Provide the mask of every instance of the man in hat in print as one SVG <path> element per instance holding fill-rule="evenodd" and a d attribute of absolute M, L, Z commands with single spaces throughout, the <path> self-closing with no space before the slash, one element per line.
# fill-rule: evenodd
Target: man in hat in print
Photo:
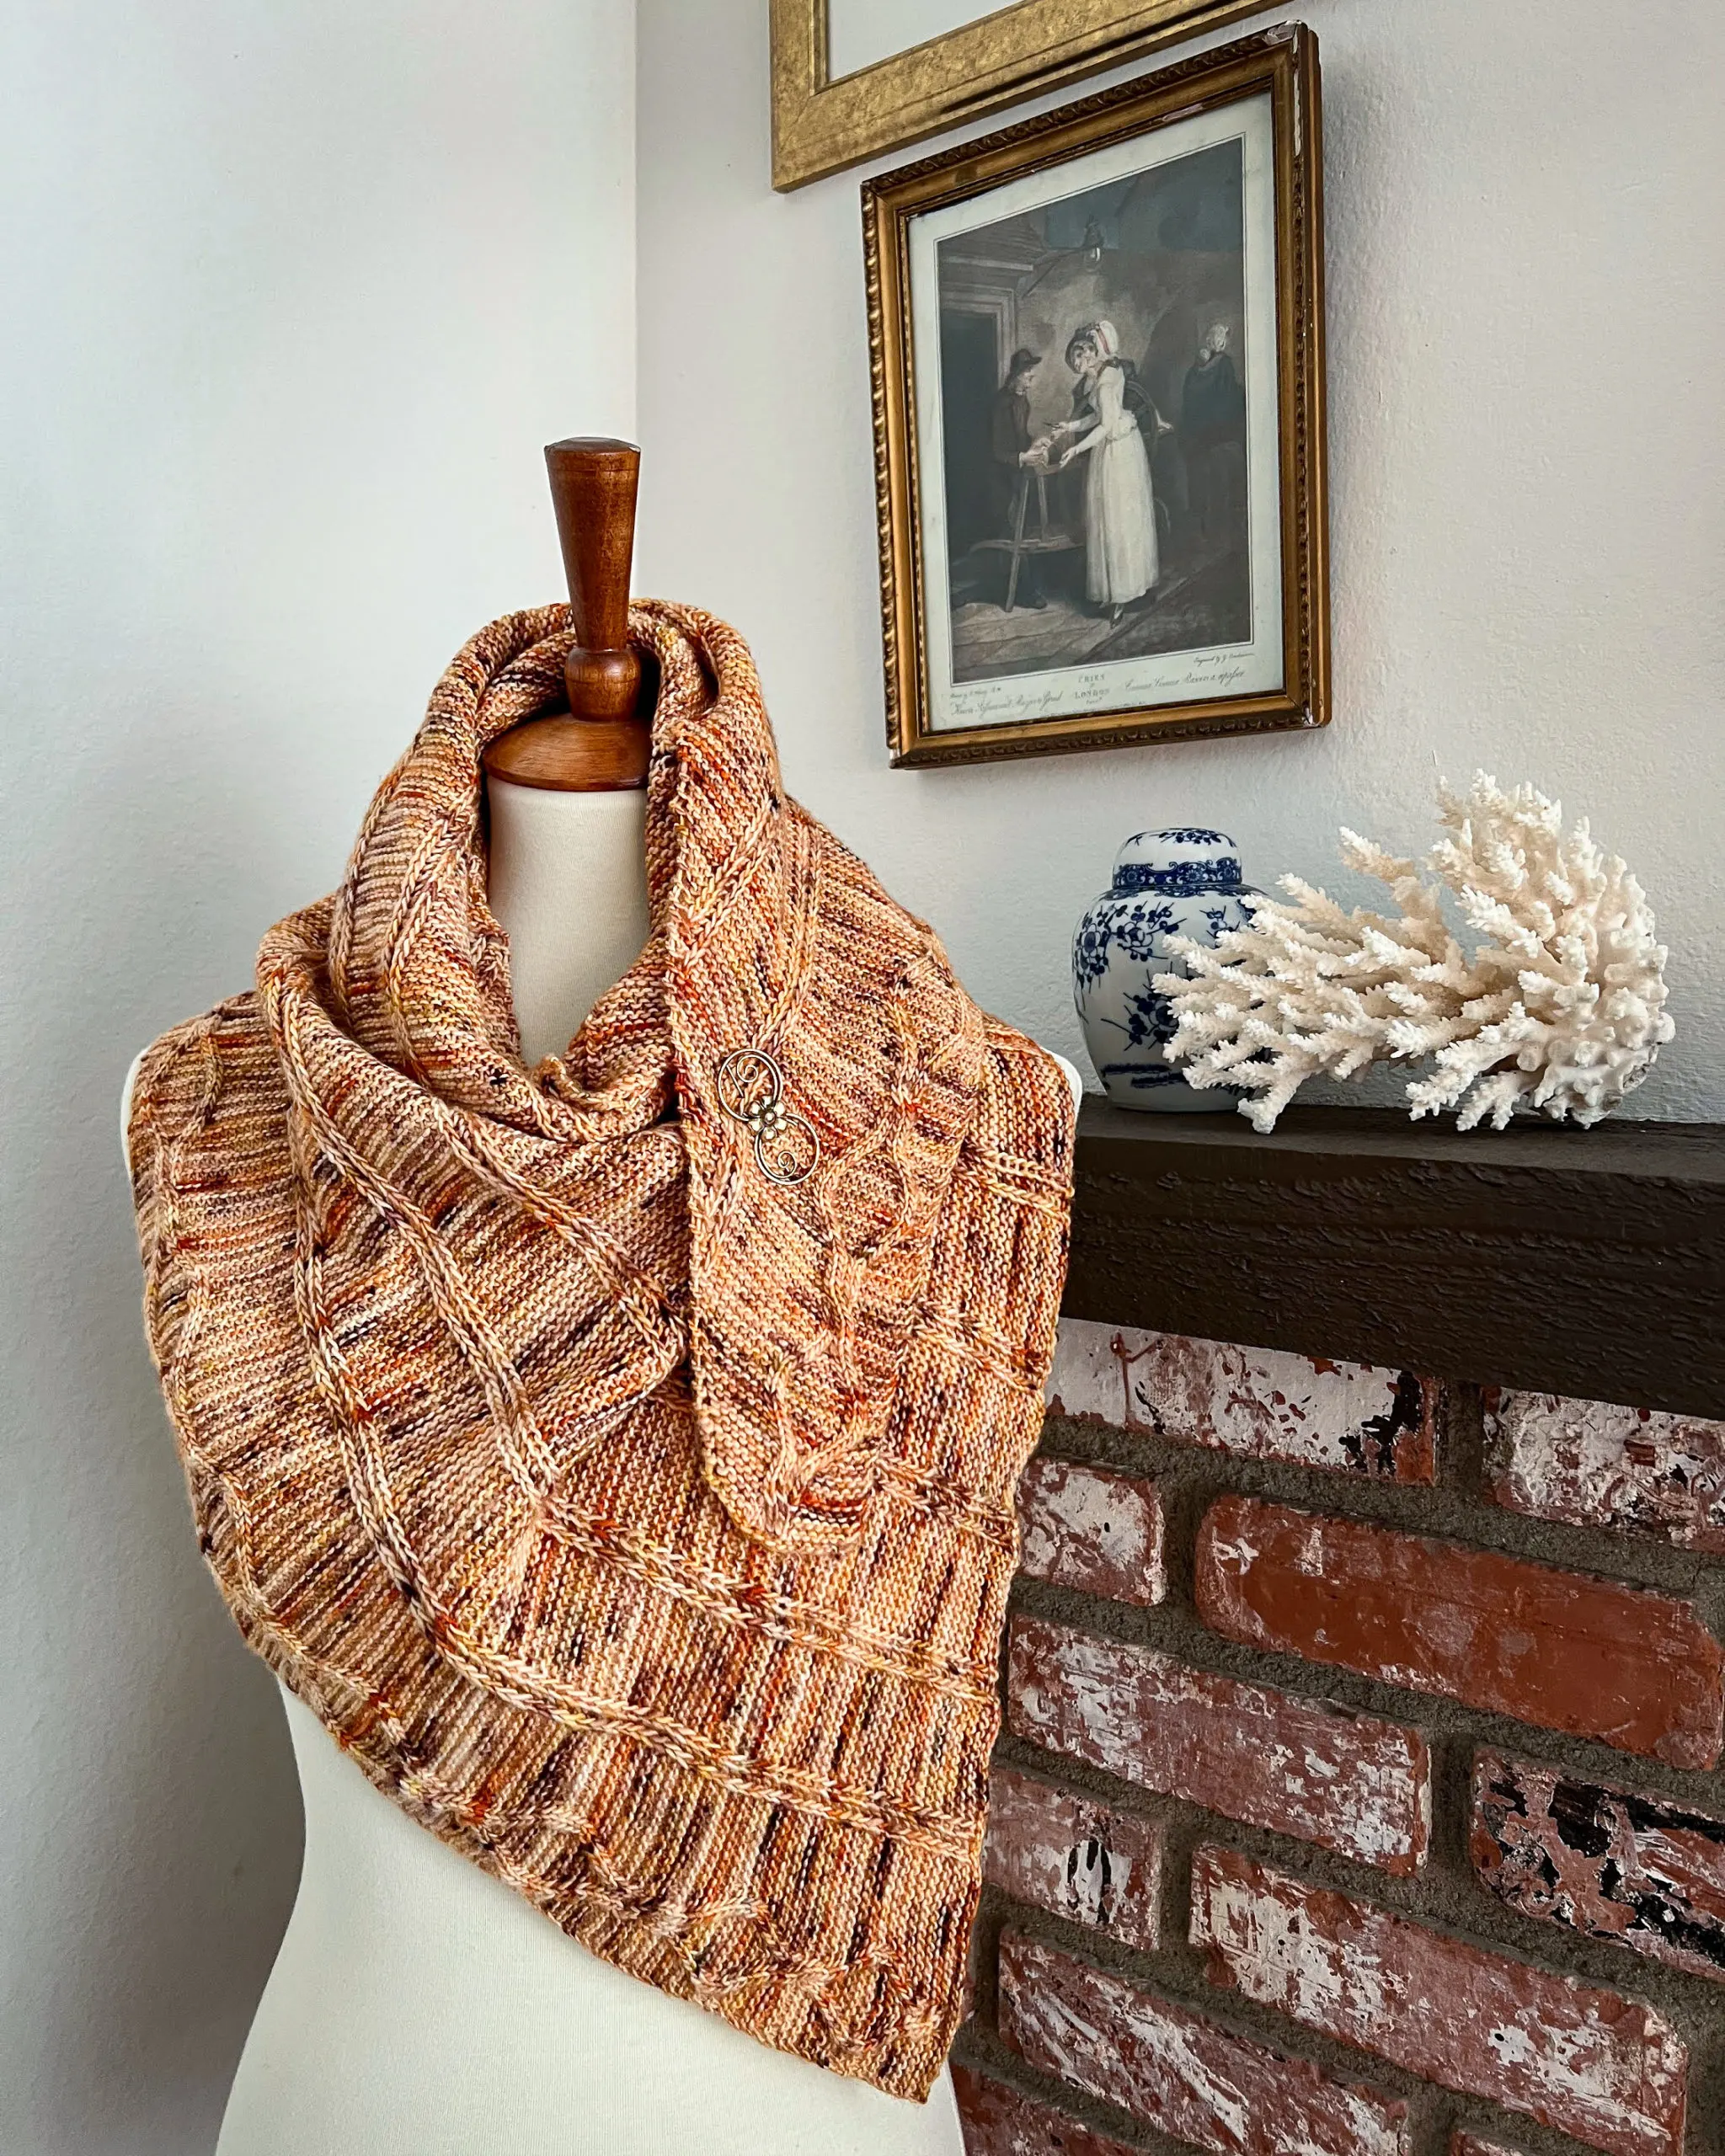
<path fill-rule="evenodd" d="M 1002 536 L 1010 540 L 1013 536 L 1020 478 L 1025 467 L 1038 461 L 1041 453 L 1031 428 L 1029 382 L 1042 356 L 1023 346 L 1013 352 L 1006 378 L 992 399 L 990 430 L 991 491 L 996 520 Z M 1046 606 L 1037 554 L 1022 556 L 1016 597 L 1017 605 L 1041 611 Z"/>
<path fill-rule="evenodd" d="M 1182 392 L 1181 442 L 1187 467 L 1188 498 L 1199 543 L 1212 542 L 1225 532 L 1243 493 L 1247 399 L 1230 353 L 1231 329 L 1227 322 L 1217 319 L 1207 328 L 1194 362 L 1187 371 Z"/>

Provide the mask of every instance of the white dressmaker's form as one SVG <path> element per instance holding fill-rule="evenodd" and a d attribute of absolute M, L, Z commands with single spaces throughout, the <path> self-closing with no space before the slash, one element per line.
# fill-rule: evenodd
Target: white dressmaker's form
<path fill-rule="evenodd" d="M 308 1709 L 283 1693 L 305 1803 L 306 1852 L 296 1903 L 241 2057 L 218 2143 L 218 2156 L 963 2156 L 950 2080 L 943 2073 L 926 2106 L 910 2104 L 761 2045 L 706 2012 L 621 1973 L 569 1939 L 522 1897 L 443 1844 L 374 1789 Z M 644 849 L 647 725 L 636 711 L 639 662 L 627 648 L 627 595 L 638 456 L 630 445 L 558 444 L 548 453 L 579 643 L 569 668 L 575 717 L 542 720 L 502 738 L 488 757 L 491 905 L 509 937 L 517 1022 L 528 1064 L 566 1044 L 592 1005 L 639 954 L 649 926 Z"/>
<path fill-rule="evenodd" d="M 926 2105 L 912 2105 L 763 2046 L 702 2009 L 622 1974 L 569 1939 L 520 1896 L 441 1843 L 373 1788 L 309 1710 L 283 1691 L 305 1806 L 306 1853 L 296 1903 L 240 2060 L 218 2144 L 218 2156 L 963 2156 L 950 2079 L 943 2072 Z M 505 735 L 487 753 L 490 905 L 510 939 L 512 987 L 525 1061 L 564 1048 L 595 1001 L 636 959 L 649 930 L 644 848 L 648 726 L 637 711 L 639 662 L 627 649 L 627 599 L 638 452 L 620 442 L 568 442 L 547 451 L 579 644 L 569 662 L 573 717 L 537 720 Z"/>

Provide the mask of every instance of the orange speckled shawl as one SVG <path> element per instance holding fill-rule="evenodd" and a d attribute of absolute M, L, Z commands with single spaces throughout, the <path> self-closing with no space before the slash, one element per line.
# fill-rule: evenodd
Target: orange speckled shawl
<path fill-rule="evenodd" d="M 505 728 L 559 703 L 566 611 L 532 610 L 492 623 L 451 664 L 411 747 L 375 796 L 339 891 L 268 934 L 252 991 L 168 1033 L 144 1058 L 129 1126 L 150 1338 L 186 1467 L 201 1545 L 244 1636 L 393 1800 L 607 1961 L 781 2048 L 910 2099 L 926 2095 L 954 2034 L 975 1897 L 1017 1475 L 1039 1432 L 1065 1255 L 1072 1111 L 1058 1065 L 964 995 L 935 936 L 784 792 L 751 659 L 734 632 L 692 609 L 641 605 L 631 633 L 661 670 L 647 811 L 651 939 L 561 1056 L 525 1068 L 512 1011 L 507 942 L 487 905 L 480 750 Z M 719 1092 L 718 1066 L 736 1049 L 766 1051 L 820 1151 L 804 1180 L 776 1183 Z"/>

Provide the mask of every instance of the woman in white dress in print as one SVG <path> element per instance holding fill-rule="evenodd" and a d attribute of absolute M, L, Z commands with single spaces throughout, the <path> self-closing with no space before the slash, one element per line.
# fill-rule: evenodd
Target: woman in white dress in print
<path fill-rule="evenodd" d="M 1071 436 L 1055 467 L 1062 468 L 1079 456 L 1088 456 L 1085 501 L 1087 598 L 1118 621 L 1126 605 L 1155 589 L 1159 575 L 1157 539 L 1149 460 L 1136 416 L 1125 400 L 1126 375 L 1114 324 L 1105 320 L 1083 325 L 1071 339 L 1065 355 L 1067 365 L 1080 378 L 1079 393 L 1086 408 L 1081 415 L 1055 428 L 1049 442 Z"/>

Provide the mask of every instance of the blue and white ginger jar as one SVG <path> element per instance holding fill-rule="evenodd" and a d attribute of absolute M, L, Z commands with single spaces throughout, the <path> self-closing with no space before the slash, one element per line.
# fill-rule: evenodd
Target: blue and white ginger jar
<path fill-rule="evenodd" d="M 1095 900 L 1080 921 L 1072 945 L 1075 1001 L 1090 1056 L 1109 1099 L 1125 1108 L 1176 1112 L 1231 1109 L 1238 1096 L 1229 1087 L 1195 1091 L 1163 1057 L 1177 1024 L 1167 999 L 1150 985 L 1156 973 L 1187 969 L 1168 949 L 1169 938 L 1180 934 L 1206 943 L 1250 919 L 1245 899 L 1254 889 L 1243 882 L 1234 841 L 1223 833 L 1201 827 L 1136 833 L 1122 846 L 1115 859 L 1111 889 Z"/>

